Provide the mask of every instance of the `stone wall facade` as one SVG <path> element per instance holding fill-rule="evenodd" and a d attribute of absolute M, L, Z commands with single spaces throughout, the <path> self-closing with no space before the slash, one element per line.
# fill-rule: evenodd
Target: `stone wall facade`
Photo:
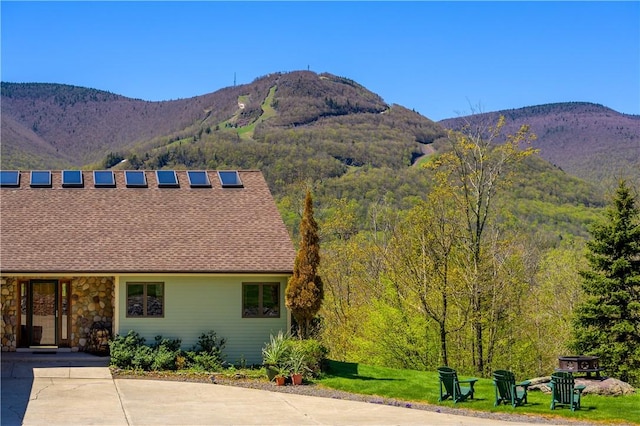
<path fill-rule="evenodd" d="M 110 277 L 80 277 L 54 278 L 58 281 L 70 281 L 70 314 L 69 345 L 72 351 L 86 351 L 89 347 L 92 327 L 98 325 L 112 334 L 115 301 L 114 278 Z M 24 301 L 19 301 L 19 282 L 28 281 L 34 278 L 12 277 L 1 277 L 0 282 L 2 324 L 1 351 L 15 351 L 18 346 L 17 337 L 18 325 L 18 310 Z"/>
<path fill-rule="evenodd" d="M 0 291 L 2 319 L 1 326 L 2 326 L 1 349 L 3 352 L 10 351 L 15 351 L 17 346 L 17 331 L 18 289 L 17 280 L 14 278 L 0 278 Z"/>

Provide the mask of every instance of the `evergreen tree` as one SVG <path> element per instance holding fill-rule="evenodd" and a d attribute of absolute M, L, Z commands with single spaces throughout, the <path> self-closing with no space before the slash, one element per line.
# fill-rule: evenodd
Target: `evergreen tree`
<path fill-rule="evenodd" d="M 311 322 L 321 306 L 324 295 L 322 279 L 317 273 L 320 261 L 318 226 L 313 216 L 313 207 L 311 193 L 307 190 L 303 215 L 300 225 L 300 234 L 301 238 L 300 245 L 295 261 L 293 274 L 290 278 L 285 292 L 286 300 L 286 305 L 291 311 L 298 325 L 298 336 L 303 339 L 310 337 L 311 331 Z"/>
<path fill-rule="evenodd" d="M 611 206 L 606 211 L 607 220 L 595 224 L 590 231 L 592 238 L 587 244 L 588 250 L 586 256 L 591 270 L 581 272 L 586 299 L 578 306 L 574 314 L 574 340 L 571 348 L 581 354 L 599 356 L 601 365 L 609 375 L 640 386 L 640 211 L 636 205 L 636 201 L 625 181 L 620 181 Z"/>

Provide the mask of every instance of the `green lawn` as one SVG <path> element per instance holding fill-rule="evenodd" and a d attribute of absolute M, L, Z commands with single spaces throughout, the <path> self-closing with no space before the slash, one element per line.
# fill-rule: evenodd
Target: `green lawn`
<path fill-rule="evenodd" d="M 385 398 L 391 398 L 409 402 L 419 402 L 454 407 L 451 401 L 438 402 L 439 396 L 438 372 L 427 372 L 376 367 L 360 364 L 329 361 L 329 370 L 324 377 L 315 382 L 319 385 L 354 393 L 379 396 Z M 515 408 L 503 405 L 494 408 L 494 388 L 491 379 L 480 379 L 475 386 L 475 399 L 457 404 L 454 406 L 466 409 L 484 411 L 541 415 L 547 417 L 559 416 L 587 421 L 600 422 L 608 424 L 617 423 L 631 423 L 640 424 L 640 394 L 616 397 L 608 397 L 588 394 L 582 396 L 582 406 L 579 411 L 571 412 L 569 408 L 563 407 L 550 410 L 550 395 L 537 391 L 529 391 L 527 405 Z M 461 379 L 467 378 L 461 375 Z"/>
<path fill-rule="evenodd" d="M 276 115 L 276 111 L 273 109 L 272 104 L 275 93 L 276 88 L 275 86 L 271 87 L 269 93 L 261 105 L 262 110 L 262 114 L 257 120 L 246 126 L 238 128 L 238 134 L 241 138 L 246 139 L 251 139 L 256 125 Z"/>

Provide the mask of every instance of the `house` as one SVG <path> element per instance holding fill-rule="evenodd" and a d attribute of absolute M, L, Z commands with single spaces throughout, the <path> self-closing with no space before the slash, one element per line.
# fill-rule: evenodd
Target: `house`
<path fill-rule="evenodd" d="M 65 170 L 61 171 L 2 171 L 0 182 L 0 266 L 2 325 L 2 351 L 47 350 L 85 351 L 89 349 L 93 330 L 107 330 L 111 336 L 136 331 L 151 343 L 158 334 L 166 338 L 181 338 L 184 350 L 193 347 L 200 335 L 211 330 L 227 340 L 225 351 L 227 362 L 261 363 L 261 349 L 271 334 L 290 328 L 290 315 L 284 304 L 284 289 L 293 269 L 295 250 L 263 176 L 259 171 L 88 171 Z"/>

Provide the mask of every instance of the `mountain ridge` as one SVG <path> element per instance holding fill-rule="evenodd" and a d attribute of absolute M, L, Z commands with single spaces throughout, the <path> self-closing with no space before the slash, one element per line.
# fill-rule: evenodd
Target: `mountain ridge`
<path fill-rule="evenodd" d="M 251 83 L 224 88 L 201 96 L 165 101 L 147 101 L 125 97 L 107 91 L 53 83 L 2 83 L 2 168 L 52 168 L 96 166 L 112 153 L 145 157 L 174 143 L 204 139 L 231 142 L 236 139 L 253 140 L 275 144 L 291 142 L 291 129 L 307 133 L 309 138 L 322 139 L 324 146 L 330 146 L 330 156 L 349 166 L 385 162 L 363 153 L 381 151 L 384 144 L 395 144 L 401 159 L 393 162 L 409 165 L 425 153 L 437 153 L 447 129 L 459 129 L 469 116 L 433 121 L 400 105 L 389 105 L 379 96 L 352 80 L 327 73 L 318 74 L 308 71 L 296 71 L 288 73 L 274 73 L 258 77 Z M 593 182 L 610 181 L 618 175 L 631 175 L 640 168 L 640 116 L 623 114 L 601 105 L 584 102 L 568 102 L 532 106 L 473 115 L 492 120 L 503 114 L 506 120 L 505 132 L 513 133 L 521 124 L 529 124 L 538 137 L 534 145 L 545 159 L 568 173 Z"/>
<path fill-rule="evenodd" d="M 564 103 L 545 104 L 492 112 L 473 114 L 473 118 L 491 122 L 497 120 L 499 114 L 505 118 L 504 132 L 513 135 L 522 124 L 528 124 L 531 130 L 538 138 L 532 145 L 540 150 L 540 156 L 552 164 L 571 174 L 593 182 L 606 182 L 607 187 L 613 185 L 618 178 L 637 178 L 640 174 L 640 115 L 624 114 L 602 105 L 588 102 L 562 102 Z M 461 129 L 470 116 L 442 120 L 438 123 L 455 130 Z"/>

